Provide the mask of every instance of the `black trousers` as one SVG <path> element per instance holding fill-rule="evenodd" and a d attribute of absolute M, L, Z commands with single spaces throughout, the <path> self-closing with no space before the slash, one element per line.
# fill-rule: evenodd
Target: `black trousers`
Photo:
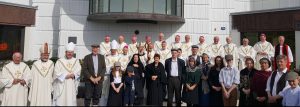
<path fill-rule="evenodd" d="M 167 106 L 172 106 L 173 99 L 174 93 L 175 92 L 176 107 L 177 106 L 181 106 L 181 87 L 182 89 L 181 84 L 181 82 L 179 78 L 180 77 L 169 77 L 168 80 L 168 87 L 167 85 L 168 93 L 168 99 Z"/>
<path fill-rule="evenodd" d="M 102 89 L 102 84 L 94 84 L 90 81 L 86 82 L 85 83 L 85 98 L 84 102 L 85 106 L 90 106 L 90 103 L 92 99 L 92 104 L 94 105 L 98 105 L 99 101 L 100 97 L 101 99 Z"/>

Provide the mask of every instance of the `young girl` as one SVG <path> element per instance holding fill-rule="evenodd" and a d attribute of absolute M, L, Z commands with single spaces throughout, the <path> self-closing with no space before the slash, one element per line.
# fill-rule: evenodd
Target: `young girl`
<path fill-rule="evenodd" d="M 111 83 L 109 93 L 108 99 L 107 106 L 122 106 L 123 100 L 122 102 L 123 88 L 123 80 L 122 78 L 123 74 L 122 76 L 121 66 L 120 62 L 115 62 L 114 67 L 110 75 L 110 81 Z"/>

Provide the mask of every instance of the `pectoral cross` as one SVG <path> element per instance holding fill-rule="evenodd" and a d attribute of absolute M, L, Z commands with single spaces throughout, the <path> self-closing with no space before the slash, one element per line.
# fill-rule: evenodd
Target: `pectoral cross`
<path fill-rule="evenodd" d="M 41 71 L 46 72 L 47 70 L 47 68 L 43 66 L 41 69 Z"/>
<path fill-rule="evenodd" d="M 20 77 L 22 73 L 20 71 L 16 71 L 15 76 L 16 74 L 17 78 L 21 78 Z"/>
<path fill-rule="evenodd" d="M 70 63 L 68 63 L 67 66 L 70 70 L 72 68 L 72 64 Z"/>

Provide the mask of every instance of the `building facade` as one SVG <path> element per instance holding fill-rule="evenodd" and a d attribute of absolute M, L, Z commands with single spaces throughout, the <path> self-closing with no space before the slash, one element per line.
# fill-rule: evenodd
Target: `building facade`
<path fill-rule="evenodd" d="M 232 24 L 231 15 L 233 13 L 260 10 L 294 7 L 300 6 L 300 0 L 0 0 L 3 4 L 8 3 L 18 4 L 36 7 L 35 24 L 24 27 L 23 37 L 25 42 L 21 44 L 22 52 L 24 55 L 24 60 L 33 60 L 38 58 L 39 54 L 38 50 L 42 43 L 47 42 L 50 44 L 53 49 L 51 56 L 56 57 L 62 57 L 64 54 L 64 45 L 71 41 L 75 41 L 77 45 L 76 53 L 76 57 L 81 59 L 87 54 L 91 52 L 90 45 L 96 43 L 100 43 L 105 35 L 110 35 L 112 39 L 117 39 L 120 34 L 124 34 L 126 38 L 126 42 L 130 44 L 130 38 L 134 31 L 139 30 L 138 41 L 144 41 L 145 36 L 148 35 L 152 36 L 152 41 L 157 40 L 157 36 L 159 32 L 163 32 L 165 35 L 168 43 L 174 42 L 175 35 L 179 34 L 181 37 L 181 41 L 184 41 L 184 35 L 191 35 L 193 44 L 198 43 L 199 36 L 204 35 L 208 44 L 212 43 L 214 36 L 219 36 L 222 44 L 225 44 L 225 38 L 230 35 L 232 35 L 236 44 L 240 44 L 241 34 L 238 30 L 231 28 Z M 116 15 L 112 21 L 112 17 L 117 13 L 129 13 L 140 15 L 138 19 L 131 18 L 124 20 L 116 18 L 118 16 L 122 18 L 122 14 Z M 151 16 L 159 19 L 148 20 L 149 16 L 143 14 L 153 14 L 159 16 Z M 104 14 L 106 17 L 96 17 Z M 176 18 L 168 16 L 178 16 Z M 0 35 L 1 38 L 6 35 Z"/>

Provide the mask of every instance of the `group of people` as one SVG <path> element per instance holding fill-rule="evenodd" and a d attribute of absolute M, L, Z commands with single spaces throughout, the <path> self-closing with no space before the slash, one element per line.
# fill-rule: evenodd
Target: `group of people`
<path fill-rule="evenodd" d="M 180 42 L 180 35 L 175 35 L 175 42 L 169 44 L 165 41 L 163 32 L 158 34 L 159 40 L 152 43 L 151 36 L 146 36 L 145 42 L 138 43 L 136 35 L 132 36 L 130 45 L 126 43 L 123 35 L 119 36 L 119 41 L 114 40 L 110 41 L 110 36 L 105 36 L 104 41 L 99 44 L 91 44 L 92 50 L 91 54 L 85 56 L 81 66 L 79 60 L 73 57 L 75 46 L 72 42 L 66 45 L 65 57 L 60 58 L 55 64 L 49 59 L 49 54 L 51 50 L 46 42 L 40 49 L 41 56 L 39 60 L 34 63 L 31 69 L 23 62 L 21 53 L 14 53 L 12 62 L 3 67 L 0 77 L 0 86 L 3 90 L 2 95 L 1 105 L 5 106 L 14 105 L 26 106 L 28 101 L 31 106 L 44 106 L 48 105 L 61 106 L 77 106 L 76 98 L 81 73 L 83 76 L 85 91 L 84 105 L 88 106 L 92 105 L 111 106 L 154 105 L 161 106 L 165 98 L 167 98 L 167 105 L 172 106 L 174 101 L 178 107 L 184 102 L 189 106 L 236 106 L 239 99 L 239 106 L 261 105 L 259 106 L 267 105 L 300 106 L 299 74 L 291 70 L 290 66 L 293 61 L 293 56 L 290 47 L 284 43 L 284 36 L 279 36 L 279 44 L 274 47 L 271 43 L 267 42 L 265 33 L 260 35 L 260 41 L 253 46 L 248 46 L 249 40 L 245 37 L 240 47 L 233 43 L 230 36 L 226 38 L 226 44 L 222 45 L 219 41 L 219 37 L 215 36 L 212 44 L 206 45 L 204 36 L 200 36 L 198 45 L 191 43 L 189 34 L 185 36 L 185 42 Z"/>

